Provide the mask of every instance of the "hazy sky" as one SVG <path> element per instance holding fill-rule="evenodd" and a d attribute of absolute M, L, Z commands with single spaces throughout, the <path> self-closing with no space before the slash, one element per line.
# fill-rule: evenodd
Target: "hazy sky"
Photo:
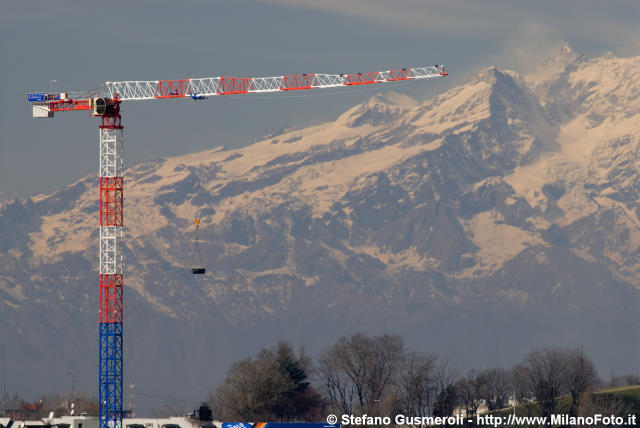
<path fill-rule="evenodd" d="M 268 76 L 300 73 L 377 71 L 396 67 L 446 64 L 450 78 L 363 89 L 346 88 L 302 96 L 237 97 L 215 98 L 198 103 L 188 100 L 130 102 L 123 106 L 126 160 L 129 164 L 156 157 L 182 154 L 220 145 L 238 147 L 287 125 L 306 125 L 332 120 L 349 107 L 379 92 L 393 89 L 422 99 L 445 90 L 489 65 L 525 71 L 565 42 L 589 56 L 597 56 L 609 50 L 620 56 L 640 56 L 640 0 L 550 0 L 546 1 L 452 0 L 355 0 L 185 1 L 181 2 L 112 0 L 108 2 L 34 0 L 0 2 L 0 71 L 3 81 L 0 90 L 0 191 L 25 195 L 50 191 L 89 174 L 97 174 L 98 121 L 81 112 L 58 113 L 54 119 L 33 119 L 25 92 L 48 88 L 53 78 L 58 90 L 89 90 L 108 80 L 147 80 L 218 76 Z"/>

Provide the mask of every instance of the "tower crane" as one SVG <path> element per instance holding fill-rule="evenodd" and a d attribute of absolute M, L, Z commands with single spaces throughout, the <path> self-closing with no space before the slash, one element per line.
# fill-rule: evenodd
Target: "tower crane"
<path fill-rule="evenodd" d="M 123 269 L 123 153 L 122 149 L 123 131 L 120 110 L 121 103 L 129 101 L 190 98 L 197 101 L 216 96 L 269 93 L 300 90 L 308 90 L 388 83 L 448 76 L 443 65 L 408 68 L 366 73 L 340 74 L 304 74 L 269 77 L 218 77 L 166 80 L 106 82 L 93 91 L 83 92 L 38 92 L 28 93 L 28 101 L 32 104 L 33 118 L 53 117 L 55 112 L 87 110 L 91 116 L 99 118 L 99 357 L 99 428 L 122 428 L 123 378 Z"/>

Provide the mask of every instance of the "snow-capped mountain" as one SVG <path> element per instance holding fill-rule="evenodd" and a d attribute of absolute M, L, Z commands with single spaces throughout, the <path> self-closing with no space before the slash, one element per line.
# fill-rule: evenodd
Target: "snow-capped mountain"
<path fill-rule="evenodd" d="M 168 391 L 199 398 L 231 363 L 283 337 L 314 352 L 355 330 L 403 333 L 410 347 L 445 355 L 462 368 L 512 363 L 535 345 L 583 345 L 603 370 L 638 371 L 637 321 L 640 284 L 639 158 L 640 128 L 640 58 L 587 58 L 565 46 L 528 76 L 493 67 L 437 97 L 422 102 L 394 93 L 380 94 L 342 114 L 336 121 L 301 129 L 286 129 L 239 150 L 218 149 L 132 165 L 125 178 L 126 251 L 125 376 L 144 390 Z M 70 366 L 79 367 L 88 390 L 95 390 L 97 343 L 97 181 L 92 175 L 48 195 L 0 201 L 0 332 L 17 355 L 14 367 L 33 376 L 20 376 L 24 391 L 40 390 L 42 376 L 63 381 Z M 187 269 L 194 260 L 192 237 L 194 217 L 201 218 L 201 249 L 208 273 L 195 279 Z"/>

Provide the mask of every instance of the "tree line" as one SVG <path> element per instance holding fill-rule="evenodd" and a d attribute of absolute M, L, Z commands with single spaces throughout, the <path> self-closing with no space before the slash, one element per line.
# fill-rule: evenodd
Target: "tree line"
<path fill-rule="evenodd" d="M 569 415 L 573 416 L 596 411 L 626 411 L 620 403 L 600 402 L 594 398 L 592 391 L 603 385 L 590 358 L 579 348 L 542 348 L 531 351 L 515 366 L 508 368 L 495 367 L 470 371 L 462 376 L 443 358 L 436 355 L 407 351 L 401 336 L 389 334 L 374 336 L 358 333 L 340 339 L 313 360 L 303 351 L 295 352 L 289 343 L 281 342 L 271 348 L 262 350 L 253 358 L 244 359 L 233 364 L 222 383 L 208 395 L 207 401 L 213 410 L 214 417 L 219 420 L 250 421 L 323 421 L 329 413 L 394 417 L 398 414 L 417 416 L 451 416 L 456 410 L 468 415 L 476 413 L 482 405 L 485 411 L 492 411 L 517 403 L 527 406 L 530 415 L 548 416 L 556 411 L 560 397 L 569 397 Z M 638 383 L 638 376 L 630 376 L 617 382 Z"/>
<path fill-rule="evenodd" d="M 374 336 L 358 333 L 341 338 L 314 358 L 300 350 L 296 352 L 288 342 L 282 341 L 270 348 L 263 349 L 254 357 L 235 362 L 229 369 L 225 378 L 204 400 L 211 408 L 215 419 L 226 421 L 324 421 L 328 413 L 393 417 L 398 414 L 413 416 L 449 416 L 455 411 L 470 415 L 480 411 L 494 411 L 517 403 L 525 407 L 530 416 L 548 416 L 557 411 L 559 400 L 562 396 L 570 416 L 588 416 L 597 413 L 621 414 L 630 412 L 629 404 L 618 400 L 603 400 L 592 393 L 598 388 L 640 384 L 640 375 L 612 376 L 608 383 L 601 381 L 591 359 L 579 348 L 548 347 L 530 351 L 520 362 L 509 368 L 492 367 L 460 373 L 446 359 L 437 355 L 408 351 L 401 336 L 390 334 Z M 98 400 L 80 392 L 74 396 L 67 394 L 50 394 L 33 403 L 28 403 L 16 395 L 1 397 L 0 402 L 0 415 L 17 417 L 21 419 L 36 419 L 44 417 L 53 410 L 56 415 L 68 414 L 73 401 L 76 414 L 97 415 Z M 153 412 L 154 417 L 185 416 L 185 402 L 177 399 L 166 403 Z"/>
<path fill-rule="evenodd" d="M 73 409 L 74 415 L 80 415 L 97 416 L 98 412 L 98 400 L 86 393 L 81 392 L 74 394 L 60 394 L 52 393 L 40 396 L 38 400 L 34 402 L 30 402 L 25 400 L 17 394 L 8 394 L 4 397 L 0 397 L 0 417 L 12 418 L 16 420 L 36 420 L 47 417 L 52 410 L 55 416 L 69 415 Z"/>

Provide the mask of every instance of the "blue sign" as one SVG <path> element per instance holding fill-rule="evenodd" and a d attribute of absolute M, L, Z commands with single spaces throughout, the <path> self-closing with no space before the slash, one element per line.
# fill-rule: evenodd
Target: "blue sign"
<path fill-rule="evenodd" d="M 268 422 L 264 428 L 340 428 L 340 424 L 329 424 L 325 422 L 324 423 L 306 422 Z"/>
<path fill-rule="evenodd" d="M 317 423 L 291 422 L 267 422 L 269 423 L 262 422 L 256 423 L 236 422 L 234 423 L 223 423 L 221 428 L 340 428 L 340 424 Z"/>
<path fill-rule="evenodd" d="M 222 424 L 222 428 L 252 428 L 252 424 L 239 422 L 240 423 L 224 423 Z"/>
<path fill-rule="evenodd" d="M 40 93 L 29 93 L 28 96 L 28 101 L 31 102 L 44 102 L 45 100 L 45 94 L 42 92 L 38 92 Z"/>

